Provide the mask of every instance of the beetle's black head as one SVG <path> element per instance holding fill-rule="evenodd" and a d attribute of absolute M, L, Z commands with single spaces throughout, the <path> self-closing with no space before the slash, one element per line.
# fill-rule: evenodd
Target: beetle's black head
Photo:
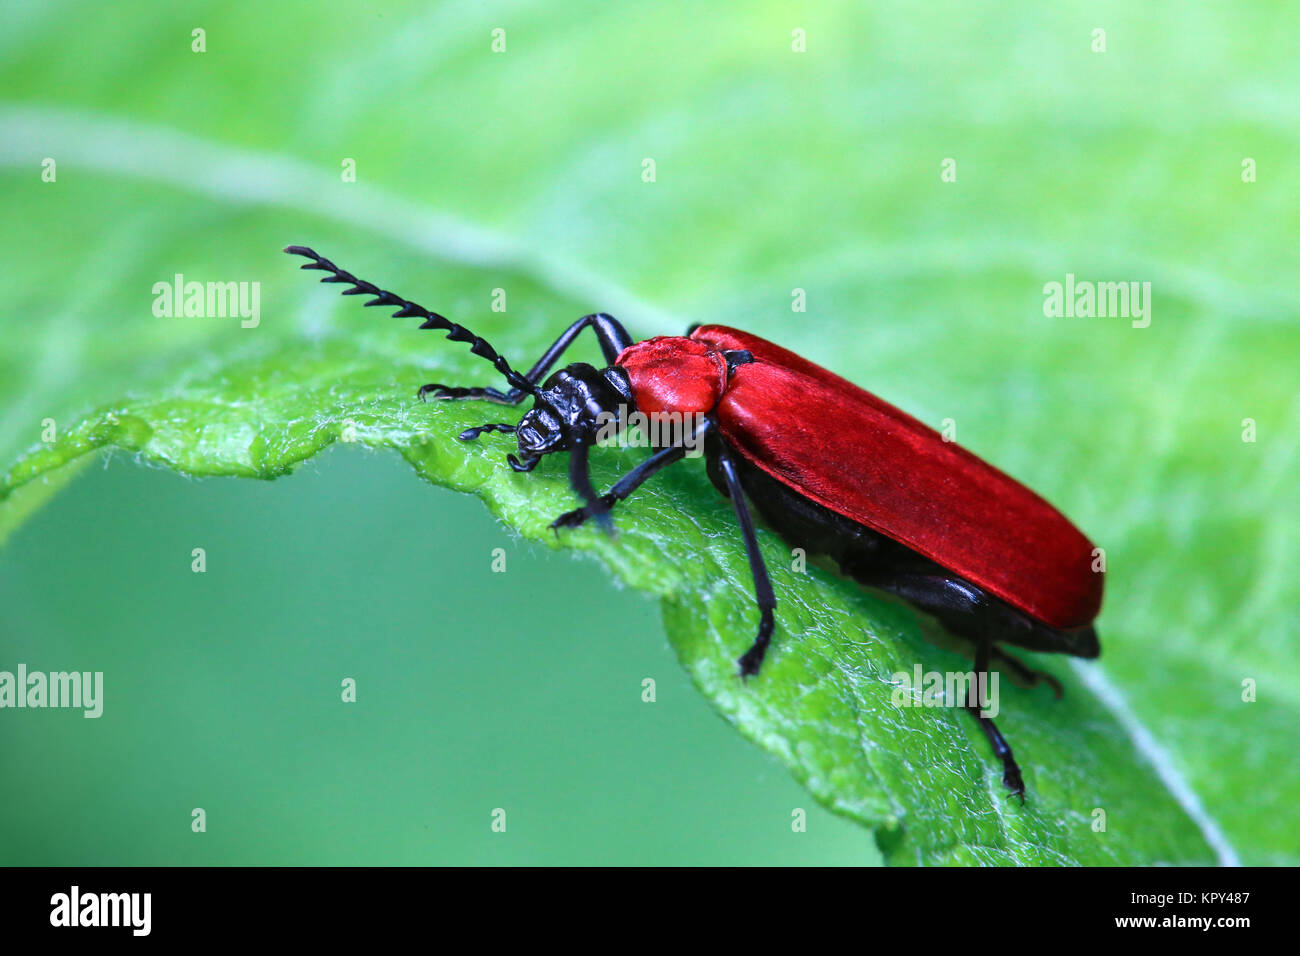
<path fill-rule="evenodd" d="M 600 371 L 587 363 L 574 363 L 552 374 L 535 393 L 535 405 L 516 426 L 519 456 L 507 456 L 511 467 L 517 471 L 531 471 L 544 455 L 561 451 L 569 452 L 570 481 L 575 491 L 584 501 L 592 516 L 607 530 L 613 531 L 607 506 L 599 500 L 591 483 L 588 466 L 588 451 L 605 427 L 619 425 L 634 408 L 631 386 L 626 371 L 615 366 Z"/>
<path fill-rule="evenodd" d="M 552 374 L 539 389 L 533 409 L 526 413 L 517 426 L 519 459 L 510 461 L 515 470 L 531 470 L 542 456 L 559 451 L 572 451 L 575 444 L 591 445 L 606 422 L 623 420 L 633 404 L 630 383 L 625 372 L 617 366 L 601 370 L 585 363 L 574 363 Z"/>

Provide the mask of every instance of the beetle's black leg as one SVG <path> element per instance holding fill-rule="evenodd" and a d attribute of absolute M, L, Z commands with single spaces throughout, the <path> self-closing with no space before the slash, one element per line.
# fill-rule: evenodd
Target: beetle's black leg
<path fill-rule="evenodd" d="M 601 527 L 609 534 L 613 534 L 613 526 L 608 507 L 597 496 L 591 481 L 589 471 L 589 450 L 593 440 L 591 435 L 578 428 L 571 435 L 568 448 L 570 481 L 572 488 L 585 502 L 585 507 Z"/>
<path fill-rule="evenodd" d="M 896 594 L 924 611 L 936 615 L 949 629 L 968 637 L 975 642 L 974 677 L 986 686 L 991 659 L 995 651 L 992 634 L 978 613 L 988 605 L 983 591 L 964 581 L 930 574 L 896 573 L 859 569 L 855 575 L 864 583 Z M 972 704 L 968 699 L 966 706 L 988 738 L 996 755 L 1002 760 L 1004 769 L 1003 782 L 1013 795 L 1024 799 L 1024 785 L 1020 770 L 1009 745 L 991 718 L 982 715 L 978 703 Z"/>
<path fill-rule="evenodd" d="M 742 677 L 754 676 L 758 673 L 770 643 L 774 627 L 775 596 L 759 546 L 753 522 L 745 498 L 735 463 L 724 443 L 718 442 L 718 467 L 726 482 L 730 498 L 742 533 L 753 580 L 756 601 L 760 610 L 760 624 L 754 644 L 737 660 Z"/>
<path fill-rule="evenodd" d="M 682 459 L 687 454 L 688 446 L 684 443 L 660 449 L 626 474 L 605 494 L 598 499 L 607 511 L 616 503 L 625 499 L 643 483 L 662 469 Z M 579 526 L 592 516 L 592 510 L 587 506 L 561 514 L 549 527 L 553 529 Z M 692 443 L 698 443 L 712 424 L 706 419 L 693 434 Z"/>
<path fill-rule="evenodd" d="M 460 441 L 471 441 L 477 439 L 482 433 L 489 432 L 497 432 L 511 434 L 516 433 L 516 426 L 508 423 L 490 423 L 464 430 L 457 436 Z"/>
<path fill-rule="evenodd" d="M 1003 783 L 1013 796 L 1017 797 L 1024 803 L 1024 785 L 1020 770 L 1010 747 L 992 719 L 981 715 L 979 706 L 968 706 L 968 710 L 980 725 L 990 742 L 996 756 L 1002 760 L 1004 768 Z"/>
<path fill-rule="evenodd" d="M 1040 681 L 1046 683 L 1052 690 L 1056 699 L 1063 699 L 1063 688 L 1059 681 L 1052 675 L 1046 672 L 1033 669 L 1015 657 L 995 646 L 992 651 L 993 658 L 1012 669 L 1022 680 L 1031 685 L 1037 685 Z"/>
<path fill-rule="evenodd" d="M 417 396 L 421 401 L 427 401 L 430 394 L 439 400 L 458 400 L 471 399 L 482 400 L 504 405 L 517 405 L 527 394 L 519 389 L 511 389 L 507 392 L 489 387 L 463 387 L 449 386 L 438 383 L 429 383 L 418 387 Z"/>
<path fill-rule="evenodd" d="M 633 342 L 619 321 L 606 313 L 594 313 L 582 317 L 565 330 L 523 377 L 534 384 L 541 381 L 583 329 L 592 326 L 608 365 L 613 365 L 621 351 Z M 504 392 L 493 388 L 448 386 L 431 382 L 418 389 L 421 401 L 433 392 L 436 399 L 479 399 L 507 405 L 517 404 L 528 394 L 517 387 Z"/>
<path fill-rule="evenodd" d="M 977 721 L 988 738 L 996 756 L 1000 758 L 1004 766 L 1003 783 L 1014 796 L 1018 796 L 1023 805 L 1024 799 L 1024 785 L 1020 770 L 1009 745 L 992 720 L 981 713 L 983 705 L 987 703 L 984 694 L 979 693 L 980 687 L 987 687 L 989 666 L 993 643 L 987 640 L 977 642 L 974 663 L 974 669 L 976 701 L 972 702 L 968 699 L 965 707 Z"/>
<path fill-rule="evenodd" d="M 981 590 L 962 580 L 934 575 L 904 573 L 874 572 L 862 570 L 858 575 L 859 580 L 903 597 L 923 610 L 936 615 L 950 630 L 974 640 L 977 645 L 987 640 L 996 640 L 1007 633 L 1006 628 L 1013 624 L 1024 624 L 1023 619 L 1016 617 L 1002 621 L 986 620 L 995 611 Z M 1042 682 L 1048 683 L 1057 699 L 1063 697 L 1063 685 L 1052 675 L 1032 669 L 994 645 L 991 652 L 992 658 L 1010 667 L 1023 680 L 1032 685 Z"/>

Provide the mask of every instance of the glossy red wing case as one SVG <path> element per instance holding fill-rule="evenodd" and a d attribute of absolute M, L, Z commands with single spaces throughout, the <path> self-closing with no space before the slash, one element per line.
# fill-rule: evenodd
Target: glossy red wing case
<path fill-rule="evenodd" d="M 1104 575 L 1093 572 L 1093 545 L 1070 521 L 1040 496 L 907 414 L 844 379 L 762 338 L 720 325 L 699 327 L 689 337 L 722 350 L 748 350 L 756 361 L 737 367 L 716 409 L 722 435 L 748 462 L 811 500 L 899 542 L 1052 627 L 1062 629 L 1091 624 L 1100 610 Z"/>

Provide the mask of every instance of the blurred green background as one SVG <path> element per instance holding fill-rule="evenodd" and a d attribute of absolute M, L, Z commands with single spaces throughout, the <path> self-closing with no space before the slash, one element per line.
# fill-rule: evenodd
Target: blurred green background
<path fill-rule="evenodd" d="M 0 843 L 1 863 L 327 862 L 859 863 L 879 860 L 869 833 L 824 812 L 774 763 L 716 719 L 673 660 L 654 601 L 613 587 L 603 569 L 513 538 L 475 500 L 423 484 L 379 441 L 390 407 L 377 401 L 356 445 L 339 446 L 285 481 L 189 480 L 112 453 L 38 510 L 77 452 L 112 443 L 195 474 L 217 459 L 243 475 L 270 475 L 327 444 L 330 404 L 409 393 L 454 347 L 322 293 L 277 252 L 287 242 L 309 243 L 358 273 L 471 325 L 521 365 L 573 317 L 604 308 L 644 336 L 711 320 L 751 328 L 847 375 L 934 425 L 955 416 L 960 441 L 1057 502 L 1109 551 L 1103 668 L 1247 863 L 1300 863 L 1293 756 L 1297 714 L 1296 376 L 1300 354 L 1297 27 L 1288 4 L 782 4 L 121 4 L 6 3 L 0 14 L 0 188 L 6 273 L 0 334 L 0 474 L 6 470 L 0 532 L 16 527 L 0 555 L 0 666 L 107 671 L 107 714 L 1 712 Z M 261 282 L 261 324 L 153 316 L 151 286 L 179 271 L 191 278 Z M 1065 277 L 1153 283 L 1153 323 L 1043 317 L 1042 285 Z M 151 409 L 152 445 L 132 443 L 133 423 L 102 411 Z M 46 418 L 84 444 L 41 457 Z M 341 677 L 358 678 L 358 704 L 337 704 Z M 508 837 L 489 832 L 492 807 L 508 809 Z M 289 422 L 283 442 L 257 434 L 269 419 Z M 209 811 L 209 833 L 188 832 L 193 806 Z M 791 808 L 809 810 L 808 833 L 791 834 Z M 189 572 L 194 546 L 208 548 L 208 573 Z M 658 702 L 641 703 L 641 678 L 658 680 Z M 509 290 L 509 313 L 490 311 L 495 288 Z M 489 570 L 494 547 L 509 555 L 504 577 Z M 1256 704 L 1239 700 L 1246 678 L 1260 683 Z M 807 312 L 791 312 L 792 289 L 806 290 Z"/>
<path fill-rule="evenodd" d="M 269 483 L 214 478 L 198 483 L 119 461 L 85 476 L 60 502 L 33 520 L 0 553 L 0 601 L 6 609 L 4 659 L 57 669 L 61 660 L 106 673 L 104 716 L 90 721 L 76 711 L 4 711 L 0 739 L 8 771 L 1 781 L 3 861 L 34 864 L 689 864 L 860 863 L 877 855 L 870 834 L 820 808 L 777 765 L 716 719 L 666 645 L 655 601 L 613 586 L 599 567 L 522 542 L 488 515 L 479 500 L 419 483 L 395 456 L 339 446 L 288 480 Z M 808 833 L 791 832 L 791 812 L 801 806 L 810 814 Z M 207 572 L 189 571 L 196 541 L 207 550 Z M 342 678 L 357 680 L 357 703 L 340 704 Z M 189 832 L 193 807 L 207 811 L 207 833 Z M 506 833 L 491 832 L 492 811 L 506 809 Z M 656 680 L 656 702 L 642 703 L 644 678 Z M 492 572 L 493 548 L 504 549 L 505 574 Z"/>

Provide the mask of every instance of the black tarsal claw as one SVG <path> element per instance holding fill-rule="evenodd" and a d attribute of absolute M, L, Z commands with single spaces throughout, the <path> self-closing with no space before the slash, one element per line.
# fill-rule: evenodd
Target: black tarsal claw
<path fill-rule="evenodd" d="M 740 671 L 739 674 L 745 681 L 750 677 L 757 676 L 760 670 L 763 655 L 756 648 L 752 648 L 736 660 Z"/>
<path fill-rule="evenodd" d="M 614 501 L 602 498 L 601 502 L 602 508 L 597 512 L 593 512 L 592 506 L 586 506 L 566 512 L 558 516 L 549 526 L 558 533 L 558 528 L 574 528 L 579 527 L 593 517 L 606 531 L 612 534 L 614 530 L 610 509 Z"/>
<path fill-rule="evenodd" d="M 549 527 L 557 532 L 557 536 L 559 528 L 570 528 L 582 526 L 586 519 L 585 508 L 580 508 L 563 513 L 550 523 Z"/>
<path fill-rule="evenodd" d="M 429 393 L 440 393 L 434 395 L 435 399 L 443 397 L 446 390 L 445 386 L 435 383 L 423 385 L 418 389 L 418 396 L 421 401 L 427 401 Z"/>
<path fill-rule="evenodd" d="M 1011 796 L 1018 797 L 1023 807 L 1025 800 L 1025 787 L 1018 768 L 1007 768 L 1004 773 L 1003 780 L 1004 784 L 1010 792 Z"/>

